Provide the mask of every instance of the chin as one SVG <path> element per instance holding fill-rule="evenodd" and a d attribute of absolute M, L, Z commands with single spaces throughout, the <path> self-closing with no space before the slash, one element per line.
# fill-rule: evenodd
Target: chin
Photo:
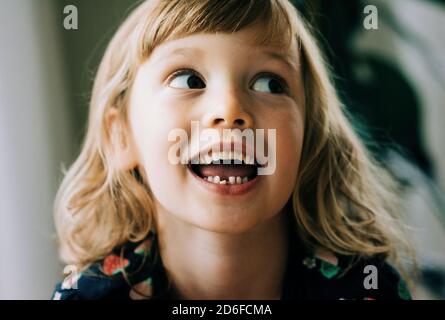
<path fill-rule="evenodd" d="M 208 207 L 204 210 L 200 210 L 199 214 L 194 216 L 192 221 L 189 222 L 200 228 L 214 232 L 238 235 L 252 231 L 262 223 L 268 219 L 263 210 L 255 210 L 249 209 L 249 210 L 238 208 L 220 208 L 220 207 L 212 209 Z M 262 215 L 257 215 L 260 211 Z"/>

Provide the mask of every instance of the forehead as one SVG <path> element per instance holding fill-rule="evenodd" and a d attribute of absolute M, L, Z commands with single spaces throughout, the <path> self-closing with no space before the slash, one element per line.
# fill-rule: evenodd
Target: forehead
<path fill-rule="evenodd" d="M 175 38 L 165 42 L 156 47 L 151 56 L 153 60 L 163 59 L 186 58 L 190 58 L 198 60 L 203 59 L 205 55 L 214 53 L 220 55 L 224 53 L 231 54 L 235 60 L 244 58 L 250 59 L 254 59 L 260 56 L 279 61 L 286 64 L 290 67 L 297 69 L 299 64 L 299 52 L 296 39 L 292 39 L 290 43 L 286 43 L 286 41 L 278 41 L 274 40 L 269 42 L 259 41 L 257 35 L 262 31 L 260 27 L 255 26 L 243 29 L 239 31 L 231 33 L 220 32 L 210 33 L 198 33 Z"/>

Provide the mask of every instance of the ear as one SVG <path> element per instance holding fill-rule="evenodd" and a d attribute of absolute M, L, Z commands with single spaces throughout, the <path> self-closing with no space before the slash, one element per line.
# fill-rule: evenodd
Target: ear
<path fill-rule="evenodd" d="M 113 164 L 118 171 L 127 171 L 136 167 L 138 163 L 137 154 L 135 146 L 129 132 L 125 133 L 124 131 L 125 127 L 121 118 L 121 116 L 117 109 L 111 107 L 107 112 L 105 118 L 105 123 L 109 135 L 109 139 L 113 160 Z"/>

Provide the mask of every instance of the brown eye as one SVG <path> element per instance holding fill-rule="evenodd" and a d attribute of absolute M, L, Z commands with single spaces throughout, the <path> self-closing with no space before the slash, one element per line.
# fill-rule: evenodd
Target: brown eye
<path fill-rule="evenodd" d="M 170 87 L 181 89 L 202 89 L 206 87 L 206 86 L 204 82 L 197 74 L 190 70 L 183 70 L 176 73 L 172 76 L 172 79 L 169 84 Z"/>
<path fill-rule="evenodd" d="M 284 82 L 280 77 L 272 75 L 264 74 L 257 78 L 254 83 L 252 87 L 252 89 L 256 91 L 261 92 L 276 94 L 282 94 L 286 92 L 286 86 Z"/>

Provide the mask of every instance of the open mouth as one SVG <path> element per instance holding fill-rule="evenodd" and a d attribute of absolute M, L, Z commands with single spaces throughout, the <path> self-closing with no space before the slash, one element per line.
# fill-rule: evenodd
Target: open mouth
<path fill-rule="evenodd" d="M 201 157 L 198 164 L 194 164 L 196 161 L 189 163 L 189 169 L 198 177 L 208 182 L 221 185 L 241 185 L 257 178 L 258 174 L 257 174 L 259 166 L 254 159 L 241 153 L 231 152 L 221 152 Z"/>

